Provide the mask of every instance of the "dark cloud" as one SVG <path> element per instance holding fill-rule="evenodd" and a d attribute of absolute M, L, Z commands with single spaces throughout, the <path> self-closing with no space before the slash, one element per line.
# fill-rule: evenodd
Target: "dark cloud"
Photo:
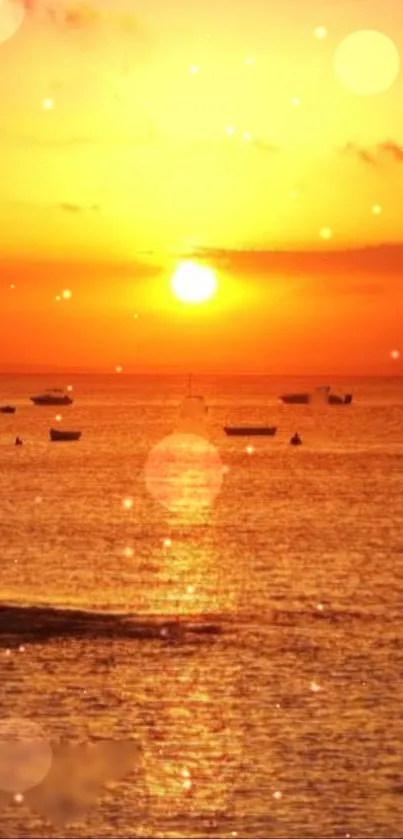
<path fill-rule="evenodd" d="M 366 277 L 380 273 L 384 275 L 401 275 L 403 271 L 403 242 L 401 243 L 386 243 L 378 246 L 346 249 L 301 251 L 295 250 L 248 250 L 202 249 L 193 253 L 193 257 L 224 266 L 235 272 L 257 275 L 262 274 L 268 277 L 272 274 L 319 276 L 339 275 L 349 271 L 359 273 Z M 375 293 L 373 282 L 366 280 L 371 288 L 371 292 Z"/>

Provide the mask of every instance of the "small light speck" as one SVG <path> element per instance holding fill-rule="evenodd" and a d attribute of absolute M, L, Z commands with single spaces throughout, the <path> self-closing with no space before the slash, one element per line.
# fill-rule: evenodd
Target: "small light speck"
<path fill-rule="evenodd" d="M 282 797 L 282 795 L 281 791 L 278 791 L 274 792 L 273 796 L 276 800 L 280 800 Z"/>
<path fill-rule="evenodd" d="M 324 607 L 325 606 L 321 603 L 319 603 L 316 608 L 318 609 L 316 610 L 323 611 Z"/>
<path fill-rule="evenodd" d="M 70 300 L 72 296 L 72 293 L 70 289 L 64 289 L 62 292 L 62 298 L 65 300 Z"/>
<path fill-rule="evenodd" d="M 312 692 L 318 692 L 322 689 L 321 688 L 316 681 L 312 681 L 310 685 L 310 688 Z"/>
<path fill-rule="evenodd" d="M 121 374 L 123 370 L 122 366 L 118 365 L 117 365 L 115 369 L 116 373 Z"/>
<path fill-rule="evenodd" d="M 167 548 L 171 547 L 172 544 L 172 540 L 168 537 L 163 540 L 163 546 Z"/>
<path fill-rule="evenodd" d="M 68 385 L 67 387 L 67 391 L 70 392 L 74 391 L 73 390 L 73 386 L 72 385 Z"/>
<path fill-rule="evenodd" d="M 278 702 L 276 705 L 277 710 L 278 709 L 282 708 L 281 707 L 281 706 Z"/>
<path fill-rule="evenodd" d="M 38 495 L 38 496 L 35 497 L 35 503 L 38 504 L 42 503 L 42 497 Z"/>
<path fill-rule="evenodd" d="M 124 548 L 124 555 L 126 558 L 130 558 L 133 557 L 134 553 L 134 549 L 132 547 L 128 546 Z"/>
<path fill-rule="evenodd" d="M 133 319 L 138 319 L 139 316 L 138 313 L 134 313 L 133 315 Z"/>
<path fill-rule="evenodd" d="M 328 227 L 323 227 L 320 231 L 320 237 L 325 240 L 329 240 L 332 236 L 332 230 Z"/>
<path fill-rule="evenodd" d="M 133 508 L 133 499 L 128 497 L 129 498 L 125 498 L 122 503 L 124 508 L 128 510 Z"/>
<path fill-rule="evenodd" d="M 372 212 L 374 215 L 378 215 L 381 214 L 382 210 L 381 206 L 379 204 L 375 204 L 372 208 Z"/>
<path fill-rule="evenodd" d="M 194 586 L 193 585 L 189 585 L 187 588 L 187 593 L 189 594 L 193 594 L 195 590 Z"/>
<path fill-rule="evenodd" d="M 55 421 L 60 422 L 62 421 L 62 416 L 61 414 L 57 414 L 55 417 Z"/>
<path fill-rule="evenodd" d="M 251 66 L 254 65 L 255 61 L 256 60 L 252 57 L 247 57 L 245 61 L 245 62 L 247 66 Z"/>
<path fill-rule="evenodd" d="M 246 453 L 250 455 L 254 453 L 254 447 L 252 445 L 248 445 L 246 448 Z"/>
<path fill-rule="evenodd" d="M 15 290 L 16 287 L 15 284 L 11 284 L 10 287 L 11 290 Z"/>
<path fill-rule="evenodd" d="M 300 104 L 300 99 L 297 97 L 293 97 L 291 101 L 292 106 L 294 107 L 298 107 Z"/>
<path fill-rule="evenodd" d="M 391 358 L 394 360 L 400 359 L 399 358 L 400 356 L 400 352 L 397 350 L 392 350 L 390 354 Z"/>
<path fill-rule="evenodd" d="M 60 302 L 61 300 L 60 294 L 59 296 L 58 294 L 55 298 L 56 302 Z"/>
<path fill-rule="evenodd" d="M 51 98 L 45 98 L 42 103 L 42 106 L 44 110 L 51 110 L 54 106 L 54 100 Z"/>
<path fill-rule="evenodd" d="M 191 789 L 192 785 L 192 781 L 189 779 L 187 779 L 183 781 L 183 789 L 187 791 Z"/>
<path fill-rule="evenodd" d="M 11 655 L 11 651 L 9 648 L 5 650 L 5 654 L 6 656 L 10 656 Z"/>
<path fill-rule="evenodd" d="M 14 801 L 15 803 L 20 804 L 23 802 L 24 798 L 22 794 L 18 793 L 14 795 Z"/>
<path fill-rule="evenodd" d="M 235 128 L 231 125 L 230 125 L 226 127 L 225 132 L 228 135 L 226 136 L 230 136 L 234 135 L 235 131 Z"/>
<path fill-rule="evenodd" d="M 323 39 L 328 35 L 326 27 L 323 26 L 319 26 L 314 30 L 314 34 L 317 39 Z"/>
<path fill-rule="evenodd" d="M 19 652 L 23 653 L 24 651 L 25 653 L 25 647 L 24 645 L 20 645 L 19 648 Z"/>
<path fill-rule="evenodd" d="M 251 134 L 248 132 L 244 132 L 242 136 L 243 140 L 246 141 L 250 141 L 251 139 Z"/>
<path fill-rule="evenodd" d="M 196 65 L 191 65 L 189 69 L 190 73 L 195 74 L 197 74 L 199 71 L 199 67 Z"/>

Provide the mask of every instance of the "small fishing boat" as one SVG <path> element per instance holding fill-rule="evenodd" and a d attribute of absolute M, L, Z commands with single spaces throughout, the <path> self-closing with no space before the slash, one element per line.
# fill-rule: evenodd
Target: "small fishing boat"
<path fill-rule="evenodd" d="M 55 388 L 56 389 L 49 389 L 38 395 L 31 397 L 31 401 L 36 405 L 43 406 L 54 406 L 69 405 L 73 404 L 73 399 L 63 390 Z"/>
<path fill-rule="evenodd" d="M 54 429 L 50 429 L 50 440 L 54 442 L 60 441 L 77 441 L 82 437 L 82 432 L 78 431 L 65 431 Z"/>
<path fill-rule="evenodd" d="M 290 442 L 290 445 L 294 446 L 298 446 L 302 444 L 302 440 L 297 431 L 291 438 L 289 442 Z"/>
<path fill-rule="evenodd" d="M 339 396 L 335 394 L 329 394 L 327 399 L 328 405 L 347 405 L 351 404 L 353 399 L 352 394 L 346 394 L 343 396 Z"/>
<path fill-rule="evenodd" d="M 13 414 L 16 412 L 16 408 L 12 406 L 6 405 L 4 406 L 0 406 L 0 413 L 7 414 Z"/>
<path fill-rule="evenodd" d="M 317 387 L 313 393 L 296 393 L 282 394 L 279 398 L 284 404 L 292 404 L 305 405 L 310 404 L 315 401 L 315 405 L 318 399 L 324 399 L 325 402 L 330 405 L 348 405 L 352 403 L 353 398 L 352 394 L 347 394 L 340 396 L 331 393 L 331 388 L 328 386 L 321 387 Z"/>
<path fill-rule="evenodd" d="M 267 426 L 224 426 L 224 432 L 229 436 L 275 436 L 277 431 L 277 427 Z"/>
<path fill-rule="evenodd" d="M 291 393 L 289 394 L 284 394 L 279 397 L 280 400 L 286 404 L 309 404 L 311 400 L 311 395 L 308 393 Z"/>

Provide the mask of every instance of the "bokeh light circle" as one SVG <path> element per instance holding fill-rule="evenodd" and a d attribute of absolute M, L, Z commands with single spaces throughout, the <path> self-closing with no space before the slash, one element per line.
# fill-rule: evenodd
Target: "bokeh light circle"
<path fill-rule="evenodd" d="M 342 84 L 354 93 L 364 95 L 374 95 L 386 91 L 396 80 L 400 67 L 400 58 L 398 50 L 393 41 L 386 35 L 376 30 L 359 30 L 350 34 L 339 44 L 334 56 L 334 67 L 337 75 Z"/>
<path fill-rule="evenodd" d="M 24 19 L 25 13 L 25 6 L 22 0 L 0 0 L 0 44 L 10 39 L 19 29 Z"/>
<path fill-rule="evenodd" d="M 147 488 L 152 497 L 172 512 L 190 512 L 209 507 L 213 502 L 222 487 L 223 475 L 221 459 L 215 447 L 204 437 L 190 433 L 174 433 L 164 438 L 152 449 L 145 466 L 145 480 Z"/>
<path fill-rule="evenodd" d="M 37 724 L 25 719 L 15 718 L 5 718 L 0 720 L 0 788 L 3 792 L 14 793 L 22 793 L 40 784 L 47 775 L 51 767 L 52 761 L 52 751 L 50 745 L 46 739 L 42 730 Z"/>

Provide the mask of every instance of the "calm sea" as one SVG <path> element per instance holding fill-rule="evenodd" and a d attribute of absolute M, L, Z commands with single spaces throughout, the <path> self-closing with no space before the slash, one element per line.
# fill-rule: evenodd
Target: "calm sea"
<path fill-rule="evenodd" d="M 1 798 L 0 836 L 133 837 L 401 837 L 403 833 L 403 382 L 398 380 L 333 381 L 336 391 L 355 393 L 350 407 L 291 407 L 278 404 L 277 394 L 326 382 L 246 378 L 197 378 L 193 386 L 209 404 L 208 434 L 217 464 L 222 464 L 222 488 L 209 508 L 198 508 L 199 486 L 185 511 L 168 511 L 147 489 L 145 478 L 154 447 L 174 430 L 185 385 L 183 378 L 108 377 L 0 377 L 0 402 L 18 406 L 15 416 L 0 415 L 0 547 L 1 601 L 30 605 L 38 603 L 141 615 L 213 620 L 222 629 L 220 636 L 185 636 L 176 644 L 153 639 L 82 639 L 74 636 L 32 643 L 18 637 L 0 639 L 0 693 L 2 714 L 39 723 L 51 743 L 61 738 L 75 744 L 132 739 L 139 743 L 139 760 L 132 774 L 106 787 L 98 801 L 82 818 L 59 827 L 45 820 L 23 801 Z M 74 406 L 61 410 L 31 406 L 27 397 L 52 385 L 73 385 Z M 279 425 L 277 437 L 250 440 L 225 437 L 221 426 L 251 421 Z M 59 427 L 82 429 L 80 443 L 51 445 L 47 434 L 60 412 Z M 289 436 L 298 429 L 305 443 L 299 450 L 288 446 Z M 12 444 L 17 433 L 25 442 L 20 449 Z"/>

